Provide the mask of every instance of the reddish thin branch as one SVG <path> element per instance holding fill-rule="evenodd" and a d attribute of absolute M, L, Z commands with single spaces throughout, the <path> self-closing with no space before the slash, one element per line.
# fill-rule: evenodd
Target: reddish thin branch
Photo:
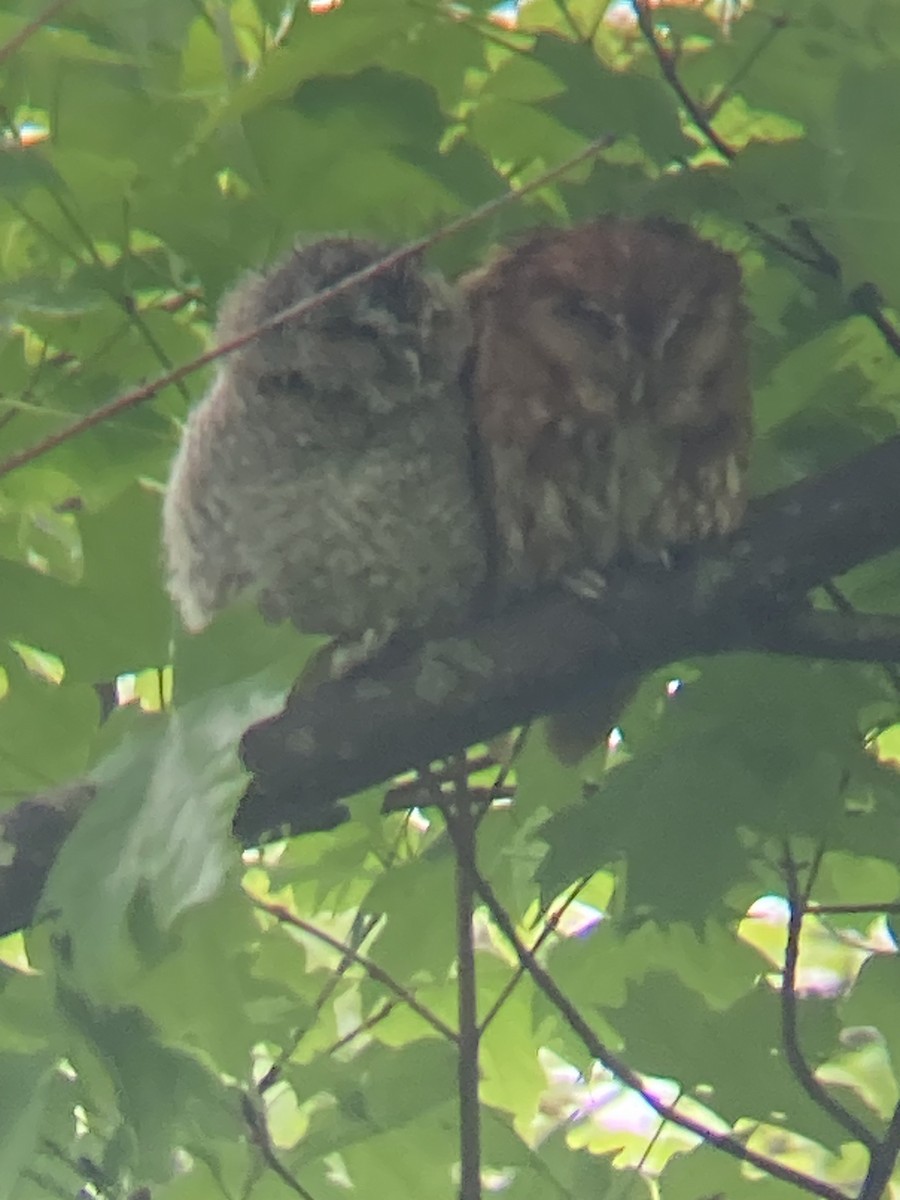
<path fill-rule="evenodd" d="M 453 1042 L 457 1041 L 457 1034 L 438 1017 L 418 1001 L 414 994 L 400 984 L 377 964 L 348 945 L 290 911 L 287 907 L 254 899 L 254 905 L 279 921 L 294 927 L 321 941 L 362 968 L 370 977 L 380 983 L 411 1008 L 423 1020 L 444 1037 Z"/>
<path fill-rule="evenodd" d="M 290 1059 L 302 1042 L 304 1035 L 312 1028 L 327 1002 L 333 994 L 342 978 L 354 960 L 355 947 L 349 947 L 319 993 L 313 1005 L 310 1018 L 299 1031 L 295 1031 L 292 1037 L 282 1049 L 281 1053 L 257 1083 L 257 1091 L 261 1096 L 281 1079 L 284 1064 Z M 379 921 L 375 915 L 366 919 L 365 925 L 355 938 L 356 944 L 361 946 Z"/>
<path fill-rule="evenodd" d="M 21 28 L 16 34 L 0 47 L 0 64 L 20 49 L 22 45 L 43 27 L 59 12 L 68 4 L 70 0 L 53 0 L 40 14 Z"/>
<path fill-rule="evenodd" d="M 675 58 L 671 52 L 658 41 L 652 12 L 645 0 L 631 0 L 642 35 L 653 53 L 661 72 L 669 85 L 676 94 L 693 122 L 711 145 L 725 160 L 732 161 L 736 156 L 736 151 L 719 136 L 714 129 L 707 113 L 694 99 L 686 89 L 679 76 Z"/>
<path fill-rule="evenodd" d="M 879 1144 L 877 1137 L 832 1096 L 817 1078 L 803 1055 L 799 1041 L 796 984 L 800 934 L 809 896 L 808 889 L 800 891 L 797 868 L 789 847 L 785 845 L 783 862 L 789 906 L 789 917 L 780 995 L 782 1043 L 785 1058 L 796 1080 L 813 1102 L 867 1148 L 870 1154 L 874 1154 Z"/>
<path fill-rule="evenodd" d="M 399 1004 L 398 1000 L 385 1000 L 371 1015 L 325 1049 L 324 1054 L 327 1057 L 333 1056 L 363 1034 L 369 1032 L 390 1015 Z"/>
<path fill-rule="evenodd" d="M 161 390 L 221 357 L 234 351 L 279 325 L 302 317 L 352 288 L 478 223 L 526 195 L 545 186 L 613 144 L 618 139 L 616 134 L 605 134 L 592 141 L 588 146 L 534 179 L 491 200 L 428 235 L 405 244 L 374 263 L 310 297 L 288 307 L 248 332 L 224 342 L 142 386 L 129 391 L 54 434 L 0 463 L 0 478 L 38 458 L 62 444 L 156 395 Z"/>
<path fill-rule="evenodd" d="M 547 940 L 557 929 L 562 918 L 586 886 L 589 877 L 585 877 L 571 889 L 562 904 L 549 914 L 539 935 L 531 947 L 531 954 L 536 955 Z M 500 1010 L 507 999 L 526 973 L 521 965 L 510 978 L 501 990 L 481 1024 L 482 1034 Z"/>
<path fill-rule="evenodd" d="M 770 17 L 770 27 L 729 79 L 717 92 L 715 96 L 703 109 L 708 120 L 713 120 L 723 105 L 732 95 L 738 84 L 758 61 L 774 40 L 780 31 L 788 26 L 788 18 L 782 15 Z"/>
<path fill-rule="evenodd" d="M 809 904 L 806 909 L 807 914 L 814 915 L 842 915 L 865 914 L 900 914 L 900 903 L 875 903 L 873 904 L 849 904 L 845 905 L 837 904 Z"/>

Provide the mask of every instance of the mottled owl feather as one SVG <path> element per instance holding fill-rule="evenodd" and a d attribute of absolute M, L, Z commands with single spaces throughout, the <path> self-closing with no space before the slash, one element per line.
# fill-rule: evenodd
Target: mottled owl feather
<path fill-rule="evenodd" d="M 602 566 L 619 558 L 652 556 L 669 547 L 729 531 L 741 520 L 745 504 L 744 477 L 750 434 L 750 412 L 740 275 L 735 259 L 681 225 L 608 217 L 573 228 L 540 230 L 461 282 L 470 302 L 476 338 L 472 378 L 476 423 L 490 462 L 494 505 L 507 577 L 525 587 L 589 566 Z"/>
<path fill-rule="evenodd" d="M 220 609 L 245 592 L 254 595 L 268 618 L 291 618 L 301 630 L 355 640 L 374 631 L 376 643 L 398 627 L 421 630 L 459 619 L 482 581 L 485 568 L 484 540 L 471 477 L 470 418 L 457 375 L 471 336 L 465 307 L 441 277 L 407 261 L 380 273 L 297 319 L 269 330 L 222 361 L 211 390 L 189 416 L 171 474 L 162 516 L 169 589 L 189 630 L 203 628 Z M 250 330 L 277 313 L 384 256 L 381 246 L 357 239 L 334 237 L 297 248 L 270 270 L 244 278 L 223 303 L 217 334 L 219 342 Z"/>
<path fill-rule="evenodd" d="M 740 273 L 736 259 L 686 228 L 666 221 L 605 217 L 568 229 L 542 229 L 503 251 L 493 262 L 461 281 L 470 303 L 476 337 L 471 372 L 475 422 L 485 450 L 499 549 L 501 589 L 523 590 L 630 559 L 660 558 L 672 547 L 728 532 L 740 522 L 745 508 L 745 473 L 750 434 L 750 405 Z M 586 718 L 607 733 L 634 684 L 625 682 Z"/>

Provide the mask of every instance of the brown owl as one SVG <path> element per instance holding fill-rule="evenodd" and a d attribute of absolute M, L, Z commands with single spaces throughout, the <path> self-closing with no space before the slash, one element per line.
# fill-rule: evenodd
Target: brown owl
<path fill-rule="evenodd" d="M 528 589 L 623 560 L 657 558 L 675 546 L 731 531 L 741 520 L 745 505 L 744 480 L 750 432 L 750 404 L 740 272 L 734 257 L 671 221 L 606 217 L 568 229 L 542 229 L 502 252 L 491 264 L 463 279 L 476 334 L 471 376 L 475 421 L 484 450 L 497 538 L 501 591 Z"/>

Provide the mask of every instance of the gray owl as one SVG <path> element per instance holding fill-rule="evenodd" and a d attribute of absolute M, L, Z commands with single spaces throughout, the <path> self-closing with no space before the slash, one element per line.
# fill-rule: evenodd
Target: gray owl
<path fill-rule="evenodd" d="M 372 633 L 378 643 L 396 629 L 432 631 L 460 619 L 483 581 L 486 555 L 473 482 L 468 411 L 457 377 L 471 338 L 466 308 L 440 276 L 406 260 L 351 288 L 297 320 L 284 322 L 222 360 L 210 391 L 189 416 L 171 474 L 162 517 L 169 590 L 188 630 L 201 630 L 219 610 L 243 593 L 253 594 L 268 619 L 291 619 L 301 630 L 355 641 Z M 245 277 L 224 301 L 217 329 L 218 341 L 230 339 L 384 256 L 378 244 L 352 238 L 332 237 L 293 250 L 270 270 Z"/>

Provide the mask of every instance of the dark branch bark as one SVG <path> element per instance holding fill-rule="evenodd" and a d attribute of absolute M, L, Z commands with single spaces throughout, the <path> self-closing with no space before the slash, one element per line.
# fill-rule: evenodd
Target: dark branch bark
<path fill-rule="evenodd" d="M 234 829 L 243 842 L 286 823 L 293 829 L 329 827 L 343 818 L 337 801 L 415 765 L 446 756 L 542 714 L 561 710 L 608 688 L 616 678 L 692 655 L 749 649 L 840 658 L 900 660 L 896 626 L 888 619 L 864 618 L 857 628 L 850 617 L 807 609 L 807 592 L 831 577 L 900 546 L 900 436 L 816 477 L 757 501 L 740 533 L 725 546 L 708 547 L 677 569 L 642 568 L 611 576 L 601 600 L 593 604 L 555 593 L 466 630 L 457 640 L 428 645 L 402 662 L 373 666 L 364 673 L 291 696 L 283 713 L 248 730 L 242 745 L 243 760 L 254 777 L 238 812 Z"/>
<path fill-rule="evenodd" d="M 558 711 L 609 687 L 613 680 L 692 655 L 750 649 L 809 656 L 900 662 L 900 639 L 894 619 L 809 610 L 805 597 L 812 587 L 900 546 L 900 437 L 896 437 L 820 476 L 757 501 L 740 533 L 726 546 L 711 546 L 674 569 L 635 569 L 611 578 L 601 601 L 593 605 L 559 593 L 536 597 L 533 603 L 463 631 L 457 639 L 425 647 L 402 662 L 372 664 L 364 673 L 291 696 L 282 714 L 248 729 L 241 750 L 253 778 L 236 816 L 234 831 L 243 844 L 255 844 L 269 831 L 285 826 L 295 830 L 328 828 L 344 819 L 339 800 L 409 768 L 443 757 L 546 712 Z M 8 865 L 0 867 L 0 935 L 28 924 L 53 858 L 94 790 L 87 782 L 23 802 L 0 818 L 0 839 L 7 844 Z"/>
<path fill-rule="evenodd" d="M 773 652 L 805 657 L 861 662 L 900 663 L 900 616 L 864 613 L 843 613 L 820 610 L 809 610 L 761 634 L 760 646 Z"/>
<path fill-rule="evenodd" d="M 47 876 L 60 847 L 94 794 L 94 786 L 86 782 L 56 789 L 24 800 L 0 817 L 0 885 L 0 937 L 24 927 L 31 922 Z"/>

